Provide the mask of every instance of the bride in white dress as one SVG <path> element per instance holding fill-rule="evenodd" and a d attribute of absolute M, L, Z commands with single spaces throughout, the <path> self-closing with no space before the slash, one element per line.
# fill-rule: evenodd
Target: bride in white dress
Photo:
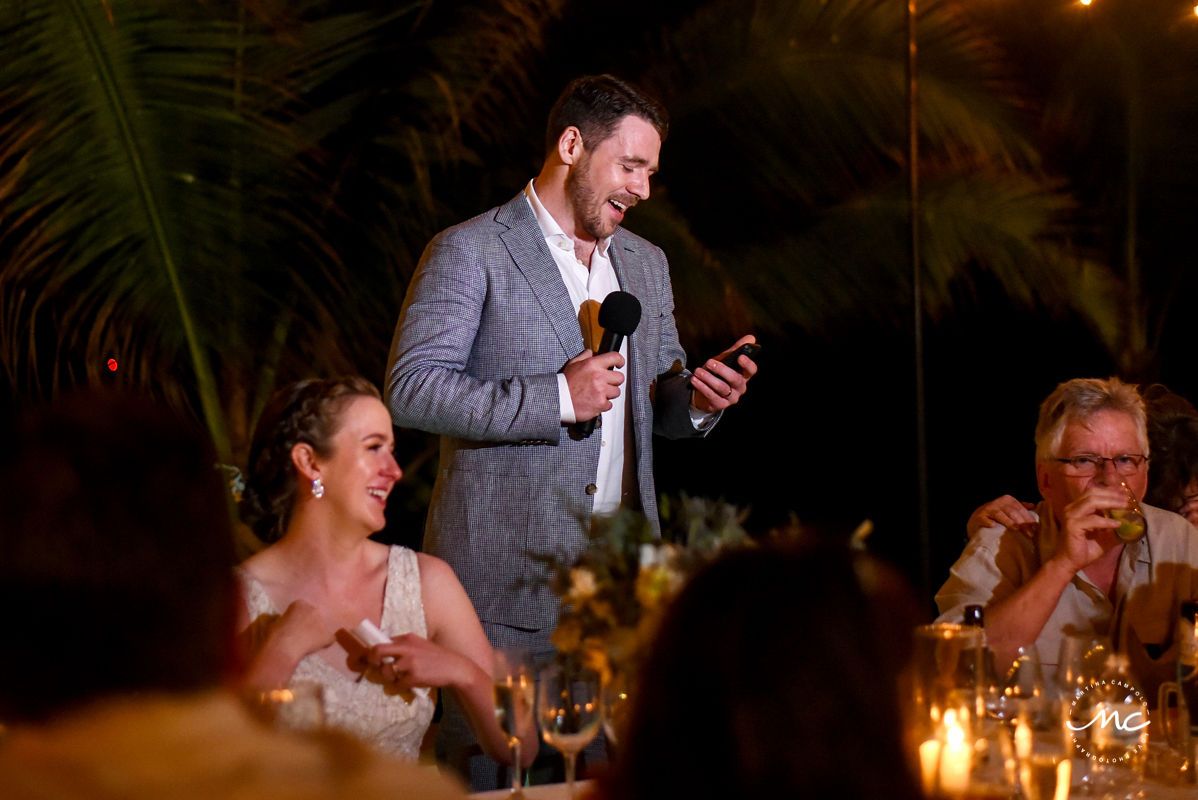
<path fill-rule="evenodd" d="M 384 527 L 386 498 L 402 474 L 393 456 L 392 420 L 373 385 L 361 378 L 304 381 L 280 390 L 265 407 L 254 437 L 240 515 L 269 546 L 236 569 L 245 596 L 238 627 L 247 639 L 250 660 L 242 683 L 256 689 L 279 688 L 308 680 L 322 685 L 326 724 L 343 729 L 391 754 L 415 760 L 434 711 L 434 699 L 425 687 L 445 688 L 457 695 L 485 752 L 499 763 L 510 763 L 508 742 L 495 720 L 491 691 L 491 649 L 469 599 L 449 566 L 433 556 L 375 542 L 368 536 Z M 392 642 L 366 649 L 349 632 L 364 619 L 376 624 Z M 521 750 L 530 762 L 537 749 L 531 719 Z"/>

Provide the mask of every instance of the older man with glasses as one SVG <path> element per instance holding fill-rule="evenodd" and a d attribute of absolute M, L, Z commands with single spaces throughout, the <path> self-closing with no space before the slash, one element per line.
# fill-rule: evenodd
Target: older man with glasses
<path fill-rule="evenodd" d="M 1179 515 L 1141 503 L 1148 484 L 1149 451 L 1144 404 L 1135 387 L 1115 379 L 1076 379 L 1060 384 L 1042 404 L 1035 434 L 1037 483 L 1043 499 L 1034 509 L 1034 529 L 997 526 L 983 529 L 973 536 L 936 597 L 942 621 L 960 622 L 966 605 L 984 605 L 987 641 L 999 663 L 1008 663 L 1021 647 L 1034 646 L 1039 660 L 1050 673 L 1055 670 L 1061 639 L 1069 634 L 1110 636 L 1117 649 L 1126 650 L 1141 673 L 1151 671 L 1151 663 L 1169 650 L 1180 602 L 1198 597 L 1198 531 Z M 1146 522 L 1146 535 L 1127 542 L 1115 533 L 1122 523 L 1107 512 L 1128 507 L 1131 494 L 1141 506 Z"/>

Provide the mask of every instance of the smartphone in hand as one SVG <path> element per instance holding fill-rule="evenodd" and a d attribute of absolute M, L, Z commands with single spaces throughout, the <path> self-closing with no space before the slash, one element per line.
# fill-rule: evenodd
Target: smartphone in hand
<path fill-rule="evenodd" d="M 753 343 L 745 343 L 719 360 L 720 362 L 733 369 L 739 370 L 738 357 L 745 354 L 750 360 L 755 360 L 762 348 L 761 344 Z"/>

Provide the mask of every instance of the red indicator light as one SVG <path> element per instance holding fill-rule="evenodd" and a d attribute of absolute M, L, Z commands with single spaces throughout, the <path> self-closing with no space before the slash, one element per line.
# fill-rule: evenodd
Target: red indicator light
<path fill-rule="evenodd" d="M 106 363 L 107 367 L 110 372 L 117 372 L 119 364 L 115 358 L 109 358 Z"/>

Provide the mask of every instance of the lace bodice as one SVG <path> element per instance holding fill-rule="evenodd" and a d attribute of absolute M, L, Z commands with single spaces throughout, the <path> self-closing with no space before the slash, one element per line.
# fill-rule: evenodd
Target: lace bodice
<path fill-rule="evenodd" d="M 323 685 L 326 725 L 344 730 L 381 750 L 402 758 L 415 760 L 434 711 L 433 699 L 421 693 L 409 696 L 410 700 L 368 680 L 353 680 L 323 659 L 319 654 L 313 653 L 302 659 L 291 679 L 292 684 L 307 681 Z M 387 575 L 380 628 L 389 637 L 410 633 L 428 636 L 420 591 L 420 577 L 416 553 L 406 548 L 392 545 L 389 553 Z M 251 622 L 264 615 L 280 615 L 284 609 L 277 608 L 260 583 L 241 567 L 235 571 L 242 585 Z"/>

